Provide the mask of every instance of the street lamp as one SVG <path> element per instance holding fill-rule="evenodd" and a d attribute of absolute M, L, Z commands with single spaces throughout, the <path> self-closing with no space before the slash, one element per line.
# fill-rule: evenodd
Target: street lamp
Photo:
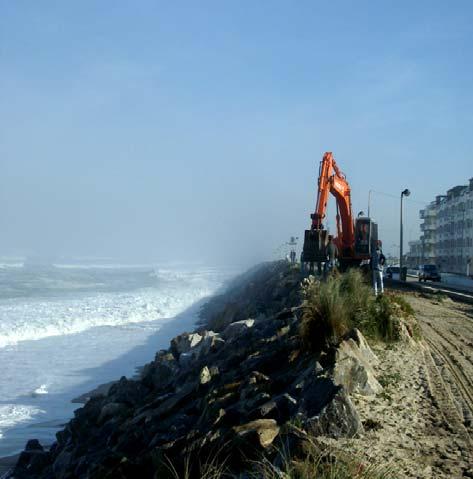
<path fill-rule="evenodd" d="M 403 271 L 403 216 L 403 197 L 406 196 L 406 197 L 410 195 L 410 191 L 407 188 L 401 192 L 400 211 L 400 266 L 400 280 L 402 281 L 404 280 Z"/>
<path fill-rule="evenodd" d="M 368 197 L 368 217 L 370 217 L 370 210 L 371 200 L 371 196 L 372 190 L 369 190 Z"/>

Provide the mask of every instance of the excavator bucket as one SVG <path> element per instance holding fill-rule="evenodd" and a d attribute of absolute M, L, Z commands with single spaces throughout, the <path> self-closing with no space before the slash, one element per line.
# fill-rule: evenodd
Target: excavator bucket
<path fill-rule="evenodd" d="M 304 242 L 303 249 L 303 262 L 321 262 L 326 261 L 327 257 L 327 253 L 326 249 L 328 233 L 327 230 L 322 229 L 314 230 L 305 230 Z"/>

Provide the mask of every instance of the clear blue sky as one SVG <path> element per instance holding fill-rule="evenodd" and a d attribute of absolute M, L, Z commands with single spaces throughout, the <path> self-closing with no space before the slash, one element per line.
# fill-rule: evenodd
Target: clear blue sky
<path fill-rule="evenodd" d="M 130 260 L 185 259 L 251 262 L 268 255 L 291 235 L 302 235 L 315 201 L 315 186 L 318 164 L 325 150 L 332 151 L 351 184 L 355 211 L 366 209 L 369 189 L 398 195 L 406 186 L 412 190 L 411 200 L 426 201 L 473 176 L 473 2 L 469 1 L 338 1 L 208 1 L 192 2 L 42 1 L 0 1 L 0 255 L 27 254 L 112 256 Z M 398 242 L 399 200 L 373 193 L 372 209 L 388 252 Z M 406 202 L 406 241 L 417 236 L 419 203 Z"/>

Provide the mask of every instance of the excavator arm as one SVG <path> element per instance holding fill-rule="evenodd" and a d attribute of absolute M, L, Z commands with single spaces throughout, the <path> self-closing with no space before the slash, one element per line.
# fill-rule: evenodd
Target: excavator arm
<path fill-rule="evenodd" d="M 343 252 L 353 248 L 354 238 L 354 223 L 351 204 L 351 190 L 345 176 L 339 168 L 331 152 L 326 152 L 320 164 L 319 172 L 317 201 L 315 212 L 311 215 L 312 221 L 311 230 L 324 230 L 323 222 L 326 216 L 327 206 L 329 194 L 334 195 L 337 203 L 337 237 L 336 241 L 338 246 Z"/>

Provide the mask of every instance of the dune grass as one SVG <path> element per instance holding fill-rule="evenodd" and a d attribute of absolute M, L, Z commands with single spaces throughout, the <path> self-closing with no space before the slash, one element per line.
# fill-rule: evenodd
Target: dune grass
<path fill-rule="evenodd" d="M 360 271 L 354 268 L 343 274 L 335 274 L 331 276 L 324 282 L 317 281 L 313 276 L 303 281 L 302 290 L 304 301 L 304 309 L 300 333 L 303 344 L 308 350 L 320 351 L 337 344 L 348 330 L 356 327 L 365 335 L 374 339 L 386 341 L 394 341 L 399 339 L 400 327 L 400 318 L 413 317 L 414 312 L 409 304 L 401 295 L 389 293 L 375 297 L 371 288 Z"/>
<path fill-rule="evenodd" d="M 395 479 L 390 467 L 381 466 L 360 458 L 344 449 L 333 446 L 321 445 L 316 438 L 306 435 L 301 453 L 294 456 L 286 451 L 280 452 L 280 459 L 277 466 L 272 462 L 264 459 L 254 464 L 254 471 L 249 475 L 253 479 L 373 479 Z"/>
<path fill-rule="evenodd" d="M 362 459 L 344 449 L 334 446 L 329 446 L 319 443 L 316 437 L 305 434 L 298 454 L 294 454 L 287 448 L 278 449 L 277 459 L 271 459 L 263 454 L 259 460 L 246 460 L 243 457 L 241 465 L 246 472 L 236 474 L 230 470 L 226 463 L 219 455 L 213 456 L 202 462 L 195 457 L 192 461 L 188 455 L 179 469 L 171 461 L 166 460 L 165 467 L 167 474 L 159 474 L 154 477 L 166 477 L 170 479 L 192 479 L 196 476 L 200 479 L 240 479 L 244 478 L 259 479 L 395 479 L 389 467 L 377 465 L 364 458 Z"/>

